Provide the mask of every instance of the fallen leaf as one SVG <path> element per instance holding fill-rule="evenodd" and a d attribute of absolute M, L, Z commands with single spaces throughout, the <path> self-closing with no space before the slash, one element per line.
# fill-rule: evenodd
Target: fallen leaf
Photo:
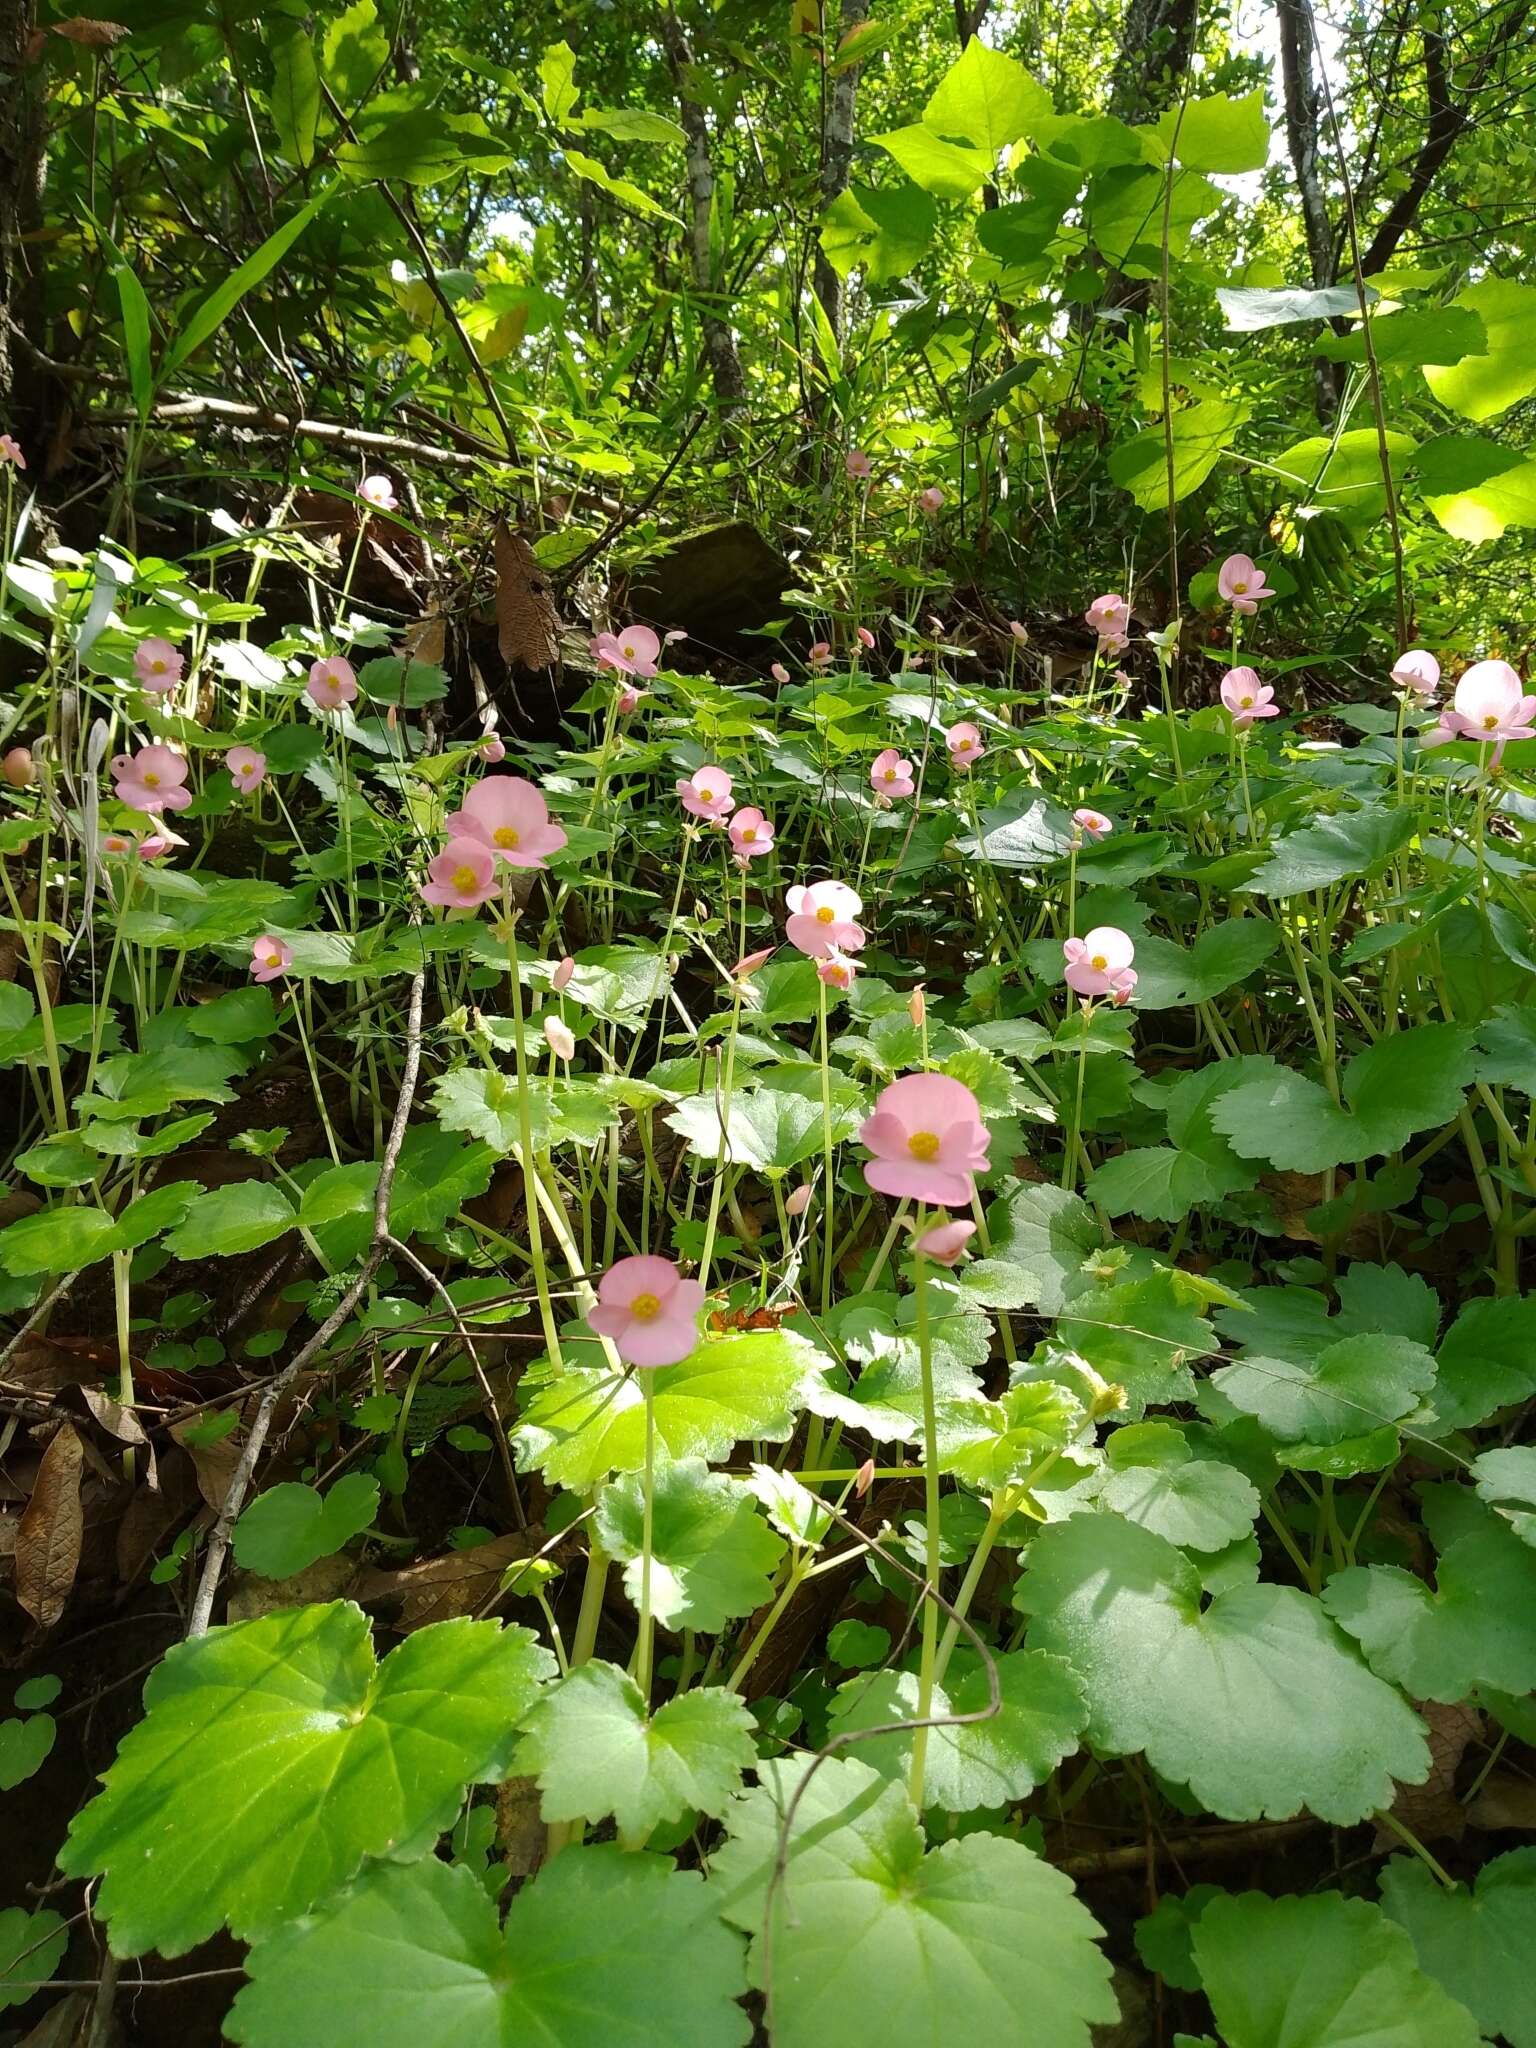
<path fill-rule="evenodd" d="M 408 659 L 427 664 L 442 665 L 446 647 L 446 621 L 442 614 L 434 612 L 407 629 L 402 637 L 402 649 Z"/>
<path fill-rule="evenodd" d="M 1469 1703 L 1444 1704 L 1432 1702 L 1415 1702 L 1415 1710 L 1428 1728 L 1431 1768 L 1428 1779 L 1421 1785 L 1400 1785 L 1389 1812 L 1419 1839 L 1451 1838 L 1460 1840 L 1467 1823 L 1467 1811 L 1456 1794 L 1455 1778 L 1468 1745 L 1483 1735 L 1485 1723 L 1481 1711 Z M 1379 1850 L 1400 1848 L 1401 1839 L 1385 1826 L 1378 1826 L 1373 1847 Z"/>
<path fill-rule="evenodd" d="M 1478 1796 L 1467 1809 L 1468 1825 L 1490 1831 L 1512 1830 L 1525 1832 L 1536 1831 L 1536 1783 L 1510 1772 L 1498 1771 L 1489 1777 Z"/>
<path fill-rule="evenodd" d="M 539 1552 L 546 1536 L 536 1525 L 473 1547 L 393 1571 L 369 1567 L 358 1574 L 351 1595 L 365 1607 L 390 1605 L 387 1624 L 406 1633 L 442 1620 L 471 1614 L 496 1592 L 503 1573 L 510 1564 Z M 558 1552 L 549 1555 L 560 1562 Z"/>
<path fill-rule="evenodd" d="M 206 1504 L 217 1513 L 222 1510 L 240 1457 L 240 1447 L 228 1436 L 210 1445 L 187 1440 L 187 1434 L 196 1423 L 174 1424 L 170 1431 L 171 1437 L 187 1451 L 194 1465 L 199 1489 Z"/>
<path fill-rule="evenodd" d="M 129 27 L 121 23 L 84 17 L 72 17 L 52 25 L 52 32 L 83 47 L 96 48 L 110 48 L 130 33 Z"/>
<path fill-rule="evenodd" d="M 347 1597 L 357 1565 L 356 1559 L 343 1552 L 320 1560 L 284 1580 L 269 1580 L 249 1571 L 236 1574 L 227 1598 L 226 1618 L 230 1623 L 258 1618 L 277 1609 L 319 1603 Z"/>
<path fill-rule="evenodd" d="M 541 1866 L 547 1851 L 547 1831 L 541 1817 L 537 1780 L 531 1777 L 518 1776 L 507 1779 L 496 1788 L 496 1840 L 503 1850 L 508 1871 L 515 1876 L 529 1876 Z"/>
<path fill-rule="evenodd" d="M 508 666 L 540 671 L 554 664 L 559 652 L 559 621 L 548 581 L 525 541 L 502 523 L 495 531 L 494 554 L 497 582 L 495 602 L 499 649 Z"/>
<path fill-rule="evenodd" d="M 43 1454 L 30 1501 L 18 1527 L 15 1566 L 15 1591 L 18 1602 L 42 1630 L 50 1629 L 61 1618 L 79 1566 L 83 1534 L 83 1517 L 80 1487 L 84 1455 L 81 1440 L 68 1422 L 61 1425 Z"/>

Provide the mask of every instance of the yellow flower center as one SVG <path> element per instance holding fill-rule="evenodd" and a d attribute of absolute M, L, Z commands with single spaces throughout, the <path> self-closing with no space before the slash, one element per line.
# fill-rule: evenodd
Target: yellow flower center
<path fill-rule="evenodd" d="M 1255 700 L 1251 694 L 1246 694 L 1239 697 L 1239 705 L 1243 708 L 1250 708 Z"/>
<path fill-rule="evenodd" d="M 699 786 L 697 792 L 700 800 L 707 803 L 715 800 L 713 790 L 705 786 Z"/>
<path fill-rule="evenodd" d="M 1101 954 L 1091 956 L 1090 965 L 1095 971 L 1102 972 L 1107 970 L 1107 957 Z"/>
<path fill-rule="evenodd" d="M 893 783 L 897 778 L 897 774 L 895 768 L 887 768 L 883 773 L 883 780 L 888 784 Z"/>
<path fill-rule="evenodd" d="M 152 788 L 158 787 L 161 779 L 158 773 L 151 771 L 146 771 L 143 777 L 145 784 Z"/>
<path fill-rule="evenodd" d="M 744 829 L 741 835 L 743 841 L 748 843 L 756 841 L 757 833 L 755 828 L 748 827 Z"/>
<path fill-rule="evenodd" d="M 1488 731 L 1492 731 L 1496 729 L 1498 724 L 1498 718 L 1497 714 L 1489 714 L 1484 717 L 1483 721 L 1484 729 Z"/>
<path fill-rule="evenodd" d="M 1234 581 L 1232 587 L 1235 595 L 1239 595 L 1246 594 L 1248 586 L 1246 581 Z"/>
<path fill-rule="evenodd" d="M 621 651 L 626 659 L 635 659 L 635 649 L 633 643 L 621 643 Z"/>
<path fill-rule="evenodd" d="M 636 1296 L 630 1305 L 631 1313 L 636 1320 L 647 1323 L 655 1319 L 660 1312 L 661 1304 L 657 1296 L 647 1292 Z"/>
<path fill-rule="evenodd" d="M 264 955 L 264 965 L 273 968 L 280 968 L 283 964 L 280 954 L 274 951 Z"/>
<path fill-rule="evenodd" d="M 492 836 L 494 844 L 499 848 L 516 851 L 520 843 L 520 834 L 515 828 L 504 826 L 495 830 Z"/>
<path fill-rule="evenodd" d="M 478 885 L 478 877 L 475 869 L 468 865 L 461 865 L 454 871 L 453 886 L 456 891 L 462 894 L 474 893 Z"/>
<path fill-rule="evenodd" d="M 151 663 L 152 672 L 157 675 L 164 674 L 168 665 L 163 658 L 155 657 Z"/>
<path fill-rule="evenodd" d="M 911 1156 L 919 1161 L 928 1162 L 936 1158 L 940 1149 L 940 1139 L 937 1134 L 927 1131 L 917 1131 L 908 1137 L 908 1149 Z"/>
<path fill-rule="evenodd" d="M 836 914 L 832 906 L 823 904 L 816 909 L 815 914 L 816 921 L 825 924 L 834 923 Z"/>

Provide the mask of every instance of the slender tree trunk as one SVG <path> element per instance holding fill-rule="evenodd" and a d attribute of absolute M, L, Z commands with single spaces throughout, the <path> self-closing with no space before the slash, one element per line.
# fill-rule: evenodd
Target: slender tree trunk
<path fill-rule="evenodd" d="M 1299 192 L 1305 237 L 1314 286 L 1327 287 L 1337 280 L 1337 259 L 1334 234 L 1325 194 L 1322 167 L 1323 94 L 1316 70 L 1312 24 L 1307 0 L 1276 0 L 1279 34 L 1285 123 L 1289 152 Z M 1337 411 L 1343 388 L 1342 367 L 1318 356 L 1313 363 L 1316 410 L 1320 421 L 1330 421 Z"/>
<path fill-rule="evenodd" d="M 41 346 L 43 337 L 32 330 L 36 283 L 22 239 L 39 220 L 44 154 L 41 83 L 42 67 L 32 48 L 36 19 L 32 0 L 0 0 L 0 75 L 8 81 L 0 92 L 0 408 L 6 430 L 15 432 L 37 461 L 42 452 L 37 442 L 44 424 L 38 410 L 40 387 L 35 365 L 17 344 L 16 329 L 23 329 Z"/>
<path fill-rule="evenodd" d="M 1112 77 L 1107 111 L 1130 124 L 1154 119 L 1178 102 L 1194 48 L 1198 11 L 1197 0 L 1129 0 L 1121 26 L 1118 57 Z"/>
<path fill-rule="evenodd" d="M 820 197 L 823 214 L 848 187 L 853 153 L 857 86 L 860 67 L 855 64 L 833 76 L 826 92 L 822 130 Z M 834 335 L 841 339 L 843 318 L 843 281 L 817 244 L 813 278 L 814 288 Z M 840 38 L 867 19 L 869 11 L 869 0 L 841 0 Z"/>
<path fill-rule="evenodd" d="M 689 204 L 688 234 L 690 265 L 695 290 L 700 294 L 703 338 L 720 411 L 727 416 L 742 409 L 746 394 L 745 378 L 731 325 L 715 308 L 722 281 L 715 276 L 711 257 L 710 230 L 715 186 L 707 122 L 703 107 L 689 94 L 688 73 L 694 60 L 687 35 L 670 6 L 661 20 L 661 32 L 678 93 L 680 121 L 685 133 Z"/>

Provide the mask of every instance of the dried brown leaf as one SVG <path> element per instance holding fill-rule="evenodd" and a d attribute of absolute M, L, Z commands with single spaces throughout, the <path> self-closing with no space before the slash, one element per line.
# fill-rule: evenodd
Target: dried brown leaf
<path fill-rule="evenodd" d="M 63 1614 L 79 1566 L 83 1535 L 83 1515 L 80 1490 L 84 1456 L 82 1442 L 73 1427 L 62 1423 L 43 1453 L 31 1499 L 18 1527 L 15 1566 L 15 1598 L 41 1629 L 51 1629 Z"/>
<path fill-rule="evenodd" d="M 433 612 L 406 630 L 402 637 L 402 649 L 408 659 L 428 664 L 441 665 L 446 651 L 446 621 L 440 613 Z"/>
<path fill-rule="evenodd" d="M 1455 1778 L 1468 1745 L 1482 1736 L 1485 1725 L 1482 1712 L 1470 1703 L 1445 1704 L 1432 1702 L 1415 1703 L 1415 1709 L 1428 1728 L 1432 1770 L 1423 1785 L 1399 1785 L 1390 1813 L 1419 1839 L 1460 1838 L 1466 1829 L 1467 1811 L 1456 1795 Z M 1402 1840 L 1385 1826 L 1378 1826 L 1374 1846 L 1381 1850 L 1399 1848 Z"/>
<path fill-rule="evenodd" d="M 407 1631 L 472 1613 L 497 1591 L 502 1574 L 510 1564 L 539 1552 L 545 1539 L 543 1530 L 532 1526 L 474 1547 L 396 1570 L 369 1568 L 359 1573 L 351 1592 L 361 1605 L 387 1608 L 384 1617 L 391 1626 Z"/>
<path fill-rule="evenodd" d="M 56 1392 L 72 1386 L 94 1383 L 117 1368 L 117 1347 L 111 1340 L 76 1337 L 57 1337 L 33 1334 L 22 1341 L 6 1365 L 6 1379 L 13 1384 L 37 1393 Z"/>
<path fill-rule="evenodd" d="M 173 1447 L 160 1462 L 158 1491 L 138 1487 L 131 1496 L 118 1525 L 116 1540 L 116 1567 L 119 1580 L 124 1587 L 132 1585 L 171 1534 L 201 1502 L 194 1465 L 188 1452 Z"/>
<path fill-rule="evenodd" d="M 541 1866 L 547 1850 L 547 1830 L 542 1820 L 536 1779 L 517 1775 L 496 1787 L 496 1840 L 503 1850 L 508 1870 L 515 1876 L 529 1876 Z"/>
<path fill-rule="evenodd" d="M 51 25 L 53 33 L 83 47 L 96 48 L 110 48 L 129 34 L 131 29 L 121 23 L 85 17 L 73 17 Z"/>
<path fill-rule="evenodd" d="M 202 1498 L 216 1513 L 222 1510 L 240 1457 L 239 1446 L 228 1436 L 213 1444 L 199 1444 L 187 1441 L 187 1433 L 198 1425 L 194 1422 L 172 1425 L 170 1432 L 172 1438 L 185 1449 L 192 1460 Z"/>
<path fill-rule="evenodd" d="M 281 1608 L 327 1602 L 347 1596 L 357 1565 L 356 1559 L 343 1552 L 320 1560 L 284 1580 L 270 1580 L 248 1572 L 238 1574 L 231 1585 L 225 1614 L 231 1623 L 256 1618 Z"/>
<path fill-rule="evenodd" d="M 548 581 L 526 541 L 501 523 L 494 535 L 494 557 L 497 581 L 495 605 L 500 653 L 509 666 L 539 671 L 554 665 L 559 653 L 559 621 Z"/>
<path fill-rule="evenodd" d="M 1536 1831 L 1536 1783 L 1509 1771 L 1496 1771 L 1487 1780 L 1478 1796 L 1467 1809 L 1467 1820 L 1472 1827 L 1490 1831 L 1513 1830 L 1525 1832 Z"/>

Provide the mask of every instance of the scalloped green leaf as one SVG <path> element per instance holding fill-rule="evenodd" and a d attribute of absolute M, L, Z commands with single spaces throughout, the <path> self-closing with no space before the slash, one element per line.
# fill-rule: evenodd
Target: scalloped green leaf
<path fill-rule="evenodd" d="M 651 1610 L 661 1627 L 716 1633 L 730 1620 L 749 1615 L 772 1598 L 772 1577 L 785 1553 L 785 1542 L 758 1512 L 756 1493 L 744 1482 L 710 1471 L 703 1459 L 682 1459 L 659 1468 L 654 1477 L 651 1559 Z M 603 1488 L 596 1519 L 598 1540 L 603 1550 L 623 1563 L 625 1586 L 638 1611 L 643 1573 L 643 1483 L 636 1475 Z"/>
<path fill-rule="evenodd" d="M 1536 2048 L 1536 1985 L 1530 1965 L 1536 1950 L 1536 1849 L 1527 1846 L 1497 1857 L 1482 1867 L 1471 1890 L 1464 1883 L 1447 1890 L 1417 1858 L 1393 1857 L 1381 1877 L 1382 1908 L 1391 1919 L 1407 1931 L 1422 1971 L 1468 2008 L 1487 2037 L 1501 2036 L 1512 2048 Z"/>

